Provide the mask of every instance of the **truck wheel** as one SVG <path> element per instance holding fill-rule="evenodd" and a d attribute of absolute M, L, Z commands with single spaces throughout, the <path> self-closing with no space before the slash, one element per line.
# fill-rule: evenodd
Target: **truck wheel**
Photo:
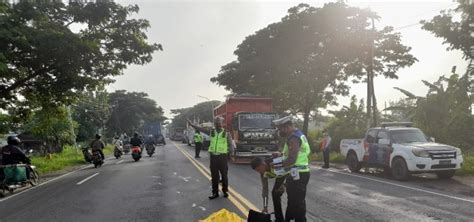
<path fill-rule="evenodd" d="M 392 175 L 395 179 L 400 181 L 404 181 L 408 180 L 410 176 L 410 172 L 408 170 L 406 163 L 404 159 L 400 157 L 398 157 L 393 160 L 391 169 Z"/>
<path fill-rule="evenodd" d="M 442 171 L 436 172 L 437 175 L 439 179 L 448 179 L 452 178 L 455 174 L 455 170 L 448 170 L 446 171 Z"/>
<path fill-rule="evenodd" d="M 346 163 L 348 166 L 351 172 L 359 172 L 361 168 L 361 164 L 358 160 L 357 155 L 353 152 L 351 151 L 346 158 Z"/>

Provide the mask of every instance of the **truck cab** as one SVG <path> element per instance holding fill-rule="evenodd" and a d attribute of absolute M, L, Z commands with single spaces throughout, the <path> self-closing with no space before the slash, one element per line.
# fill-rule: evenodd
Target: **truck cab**
<path fill-rule="evenodd" d="M 351 171 L 356 172 L 360 170 L 362 166 L 381 168 L 388 170 L 396 180 L 407 180 L 411 174 L 422 173 L 433 173 L 437 174 L 439 178 L 449 178 L 454 176 L 456 170 L 461 169 L 463 162 L 463 157 L 460 149 L 455 147 L 434 142 L 434 139 L 428 137 L 418 128 L 411 127 L 411 123 L 382 123 L 382 126 L 369 129 L 366 134 L 364 139 L 346 139 L 341 141 L 340 149 L 342 154 L 346 157 L 346 162 Z"/>
<path fill-rule="evenodd" d="M 232 121 L 231 134 L 236 146 L 236 148 L 233 155 L 237 157 L 267 156 L 270 156 L 272 151 L 277 151 L 277 140 L 276 129 L 272 125 L 272 121 L 278 116 L 274 113 L 266 112 L 238 112 L 234 114 Z"/>

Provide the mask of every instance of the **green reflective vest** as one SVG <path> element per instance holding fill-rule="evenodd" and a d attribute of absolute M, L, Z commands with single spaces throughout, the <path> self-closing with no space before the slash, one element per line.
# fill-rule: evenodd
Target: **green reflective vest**
<path fill-rule="evenodd" d="M 203 141 L 203 136 L 199 133 L 195 133 L 194 136 L 194 142 L 197 143 L 202 143 Z"/>
<path fill-rule="evenodd" d="M 309 172 L 309 167 L 308 169 L 309 162 L 310 146 L 307 140 L 306 136 L 301 133 L 299 136 L 300 139 L 302 144 L 301 144 L 297 159 L 294 165 L 294 167 L 296 167 L 300 168 L 298 172 Z M 283 151 L 283 155 L 284 159 L 288 159 L 289 150 L 288 145 L 286 142 Z"/>
<path fill-rule="evenodd" d="M 210 141 L 209 152 L 216 155 L 221 154 L 227 154 L 228 152 L 228 146 L 226 132 L 225 130 L 220 131 L 222 132 L 217 133 L 216 129 L 211 132 L 210 138 L 211 136 Z"/>
<path fill-rule="evenodd" d="M 284 175 L 277 175 L 274 170 L 273 168 L 269 171 L 264 172 L 263 177 L 272 179 L 275 178 L 279 178 L 284 177 L 290 173 L 288 172 Z"/>

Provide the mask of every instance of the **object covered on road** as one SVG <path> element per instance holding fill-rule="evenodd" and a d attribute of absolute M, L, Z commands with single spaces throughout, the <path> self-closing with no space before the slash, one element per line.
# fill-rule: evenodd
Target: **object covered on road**
<path fill-rule="evenodd" d="M 246 221 L 251 222 L 272 222 L 270 214 L 267 214 L 259 212 L 252 210 L 249 211 L 248 220 Z"/>
<path fill-rule="evenodd" d="M 245 222 L 245 220 L 240 217 L 236 214 L 225 209 L 222 209 L 212 214 L 207 218 L 202 220 L 199 220 L 199 222 Z"/>

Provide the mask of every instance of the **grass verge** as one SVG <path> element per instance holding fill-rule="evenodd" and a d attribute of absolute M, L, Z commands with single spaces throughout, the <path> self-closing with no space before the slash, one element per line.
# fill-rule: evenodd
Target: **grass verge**
<path fill-rule="evenodd" d="M 78 165 L 85 164 L 85 163 L 81 150 L 74 148 L 75 147 L 66 146 L 61 153 L 55 153 L 48 156 L 36 156 L 31 158 L 32 164 L 36 166 L 39 173 L 44 174 L 50 173 L 62 170 L 66 168 Z M 103 150 L 105 155 L 110 155 L 113 151 L 113 147 L 109 145 Z"/>

